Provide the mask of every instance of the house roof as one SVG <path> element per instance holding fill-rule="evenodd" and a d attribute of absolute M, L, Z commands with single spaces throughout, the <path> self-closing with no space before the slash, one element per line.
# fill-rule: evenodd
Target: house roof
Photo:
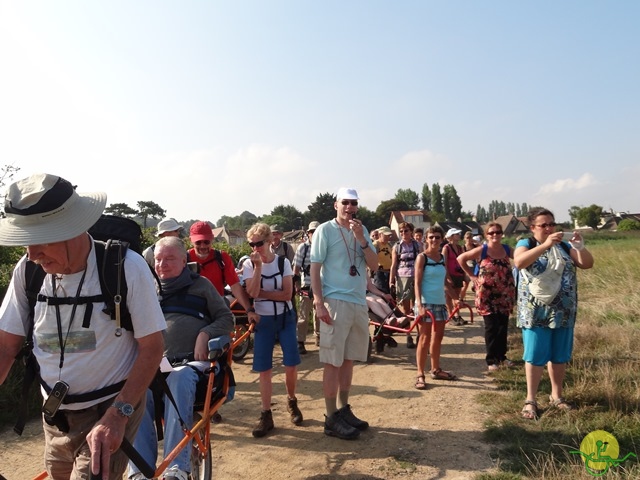
<path fill-rule="evenodd" d="M 409 210 L 405 211 L 391 211 L 389 223 L 391 224 L 395 218 L 396 223 L 401 223 L 405 221 L 405 217 L 411 216 L 422 215 L 422 219 L 424 223 L 431 223 L 431 218 L 429 212 L 425 210 Z"/>

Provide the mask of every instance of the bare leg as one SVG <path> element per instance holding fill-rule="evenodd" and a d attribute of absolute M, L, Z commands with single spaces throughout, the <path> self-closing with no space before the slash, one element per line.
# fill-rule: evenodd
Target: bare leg
<path fill-rule="evenodd" d="M 340 379 L 339 370 L 341 369 L 325 362 L 323 373 L 323 393 L 325 400 L 327 418 L 337 411 L 337 396 L 339 388 L 339 377 Z"/>
<path fill-rule="evenodd" d="M 292 399 L 296 398 L 295 396 L 297 380 L 297 366 L 289 366 L 285 368 L 285 384 L 288 397 Z"/>
<path fill-rule="evenodd" d="M 418 325 L 418 342 L 416 352 L 417 373 L 418 377 L 424 375 L 428 349 L 431 339 L 431 323 L 421 322 Z"/>
<path fill-rule="evenodd" d="M 431 338 L 430 352 L 431 358 L 431 372 L 438 370 L 440 368 L 440 364 L 441 344 L 443 339 L 445 327 L 445 321 L 437 321 L 433 323 L 433 334 Z"/>
<path fill-rule="evenodd" d="M 272 390 L 272 371 L 271 369 L 260 373 L 260 390 L 262 406 L 262 410 L 265 411 L 270 410 L 271 406 Z"/>
<path fill-rule="evenodd" d="M 563 397 L 563 383 L 565 375 L 566 369 L 566 363 L 556 363 L 548 362 L 547 366 L 548 368 L 551 385 L 551 395 L 554 400 Z"/>

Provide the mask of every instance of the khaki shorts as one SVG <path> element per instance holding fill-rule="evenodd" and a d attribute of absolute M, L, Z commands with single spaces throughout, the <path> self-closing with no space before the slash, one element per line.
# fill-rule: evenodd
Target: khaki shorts
<path fill-rule="evenodd" d="M 396 277 L 396 298 L 398 302 L 400 302 L 408 300 L 412 302 L 415 300 L 415 291 L 414 293 L 415 286 L 414 281 L 414 277 Z"/>
<path fill-rule="evenodd" d="M 320 328 L 319 359 L 321 363 L 327 363 L 337 367 L 341 367 L 345 359 L 366 362 L 369 343 L 369 326 L 368 311 L 367 306 L 339 300 L 326 298 L 324 304 L 332 319 L 333 324 L 329 325 L 321 321 Z"/>

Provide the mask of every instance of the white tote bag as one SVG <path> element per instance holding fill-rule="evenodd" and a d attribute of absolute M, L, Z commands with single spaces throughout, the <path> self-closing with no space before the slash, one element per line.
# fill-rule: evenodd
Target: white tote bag
<path fill-rule="evenodd" d="M 550 305 L 557 295 L 560 290 L 563 271 L 566 263 L 559 250 L 559 246 L 555 245 L 549 249 L 547 266 L 544 271 L 534 276 L 525 269 L 520 269 L 521 277 L 529 287 L 529 292 L 537 299 L 545 305 Z"/>

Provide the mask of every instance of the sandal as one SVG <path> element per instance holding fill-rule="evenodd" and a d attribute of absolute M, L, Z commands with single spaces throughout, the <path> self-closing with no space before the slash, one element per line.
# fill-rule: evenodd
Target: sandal
<path fill-rule="evenodd" d="M 561 410 L 568 411 L 573 410 L 575 407 L 570 403 L 565 400 L 564 397 L 560 397 L 554 400 L 552 396 L 551 395 L 549 396 L 550 406 L 553 407 L 557 408 Z"/>
<path fill-rule="evenodd" d="M 419 390 L 425 390 L 427 387 L 427 385 L 425 381 L 425 376 L 423 375 L 419 375 L 421 376 L 417 376 L 415 384 L 415 388 Z"/>
<path fill-rule="evenodd" d="M 431 375 L 432 379 L 439 380 L 457 380 L 457 377 L 453 374 L 451 372 L 445 371 L 440 368 L 437 369 L 431 372 Z"/>
<path fill-rule="evenodd" d="M 522 418 L 530 420 L 538 420 L 539 416 L 539 410 L 537 402 L 533 400 L 526 400 L 523 408 L 521 412 Z M 531 405 L 533 409 L 528 408 Z"/>

